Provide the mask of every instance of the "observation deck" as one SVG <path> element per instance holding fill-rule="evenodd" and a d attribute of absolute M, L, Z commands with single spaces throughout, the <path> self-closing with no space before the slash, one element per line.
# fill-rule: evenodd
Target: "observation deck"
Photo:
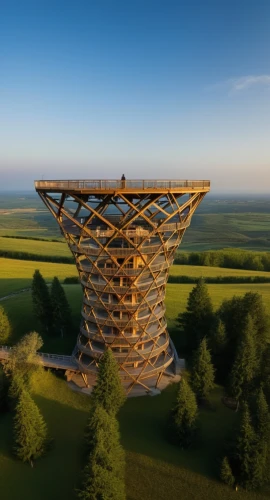
<path fill-rule="evenodd" d="M 93 191 L 96 193 L 108 193 L 112 194 L 116 191 L 122 191 L 126 193 L 141 193 L 152 190 L 165 193 L 169 191 L 174 192 L 193 192 L 194 190 L 208 192 L 210 189 L 210 180 L 108 180 L 102 179 L 100 180 L 35 180 L 35 188 L 37 191 L 56 192 L 61 192 L 88 193 Z"/>
<path fill-rule="evenodd" d="M 157 387 L 162 378 L 177 374 L 177 355 L 167 330 L 164 299 L 169 272 L 177 249 L 196 209 L 210 189 L 210 182 L 206 180 L 37 180 L 34 185 L 44 203 L 57 221 L 74 257 L 83 290 L 80 330 L 73 356 L 74 362 L 83 375 L 86 385 L 92 384 L 97 372 L 100 358 L 106 348 L 110 347 L 118 363 L 123 383 L 129 392 L 137 385 L 149 390 L 153 385 Z"/>

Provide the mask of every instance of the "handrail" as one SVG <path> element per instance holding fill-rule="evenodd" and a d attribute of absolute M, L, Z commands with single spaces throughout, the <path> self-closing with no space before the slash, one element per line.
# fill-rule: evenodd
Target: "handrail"
<path fill-rule="evenodd" d="M 104 179 L 98 180 L 35 180 L 35 189 L 52 189 L 54 188 L 62 190 L 64 189 L 73 190 L 73 189 L 100 190 L 120 189 L 125 190 L 132 189 L 137 190 L 160 189 L 195 188 L 210 189 L 210 180 L 143 180 L 139 179 L 133 180 L 110 180 Z"/>

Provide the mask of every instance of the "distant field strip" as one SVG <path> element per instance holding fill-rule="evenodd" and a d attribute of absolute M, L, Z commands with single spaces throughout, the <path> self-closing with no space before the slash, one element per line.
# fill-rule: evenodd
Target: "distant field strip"
<path fill-rule="evenodd" d="M 8 259 L 0 258 L 0 297 L 2 297 L 27 287 L 31 286 L 32 277 L 36 269 L 39 269 L 44 278 L 48 281 L 52 280 L 55 275 L 61 280 L 68 276 L 77 276 L 77 271 L 75 265 L 69 264 L 64 264 L 28 261 L 22 260 Z M 17 240 L 19 245 L 21 240 Z"/>
<path fill-rule="evenodd" d="M 66 256 L 71 256 L 71 253 L 68 247 L 65 243 L 44 241 L 40 241 L 23 239 L 8 238 L 0 237 L 0 250 L 7 251 L 15 251 L 26 252 L 31 254 L 51 256 L 59 256 L 57 257 Z"/>

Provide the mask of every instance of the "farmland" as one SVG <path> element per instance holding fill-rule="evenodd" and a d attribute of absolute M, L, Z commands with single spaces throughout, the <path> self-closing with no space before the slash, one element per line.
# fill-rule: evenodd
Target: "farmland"
<path fill-rule="evenodd" d="M 263 196 L 236 196 L 214 195 L 209 193 L 199 207 L 192 219 L 191 226 L 185 234 L 181 247 L 182 251 L 198 251 L 234 247 L 252 250 L 270 250 L 270 236 L 269 232 L 270 222 L 270 206 L 269 197 Z M 7 235 L 14 235 L 47 238 L 62 238 L 56 222 L 44 207 L 36 193 L 32 192 L 23 195 L 19 193 L 2 193 L 0 201 L 0 236 Z"/>

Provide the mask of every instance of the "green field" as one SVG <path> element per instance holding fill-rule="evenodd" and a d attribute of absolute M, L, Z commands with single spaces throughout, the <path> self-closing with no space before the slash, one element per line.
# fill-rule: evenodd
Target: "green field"
<path fill-rule="evenodd" d="M 4 251 L 16 251 L 25 252 L 36 255 L 45 256 L 55 256 L 59 257 L 66 256 L 70 257 L 71 253 L 66 243 L 45 241 L 9 238 L 0 237 L 0 249 Z"/>
<path fill-rule="evenodd" d="M 212 402 L 215 407 L 211 410 L 202 410 L 200 416 L 202 431 L 201 441 L 198 449 L 183 451 L 169 444 L 164 437 L 164 428 L 168 414 L 175 397 L 176 385 L 168 387 L 160 396 L 134 398 L 127 401 L 120 413 L 120 426 L 122 442 L 126 451 L 126 478 L 127 500 L 166 500 L 170 499 L 221 500 L 235 498 L 235 491 L 221 484 L 217 478 L 219 457 L 222 456 L 222 441 L 229 433 L 238 415 L 224 406 L 220 401 L 222 391 L 217 387 L 212 395 Z M 1 498 L 5 500 L 58 500 L 64 498 L 68 500 L 75 500 L 74 489 L 78 484 L 83 461 L 83 437 L 90 404 L 90 398 L 71 391 L 65 382 L 48 372 L 42 375 L 35 375 L 32 384 L 33 394 L 47 422 L 50 435 L 53 440 L 52 448 L 45 457 L 36 462 L 34 469 L 14 459 L 11 453 L 12 439 L 12 416 L 8 414 L 1 417 L 0 436 L 0 464 Z M 237 498 L 244 500 L 269 499 L 269 492 L 254 494 L 238 490 Z"/>
<path fill-rule="evenodd" d="M 44 262 L 39 262 L 20 260 L 0 258 L 0 298 L 25 288 L 30 287 L 33 275 L 35 270 L 39 269 L 44 278 L 50 283 L 55 275 L 61 280 L 68 276 L 78 276 L 75 265 L 69 264 L 50 263 Z M 21 240 L 15 240 L 19 242 Z"/>

